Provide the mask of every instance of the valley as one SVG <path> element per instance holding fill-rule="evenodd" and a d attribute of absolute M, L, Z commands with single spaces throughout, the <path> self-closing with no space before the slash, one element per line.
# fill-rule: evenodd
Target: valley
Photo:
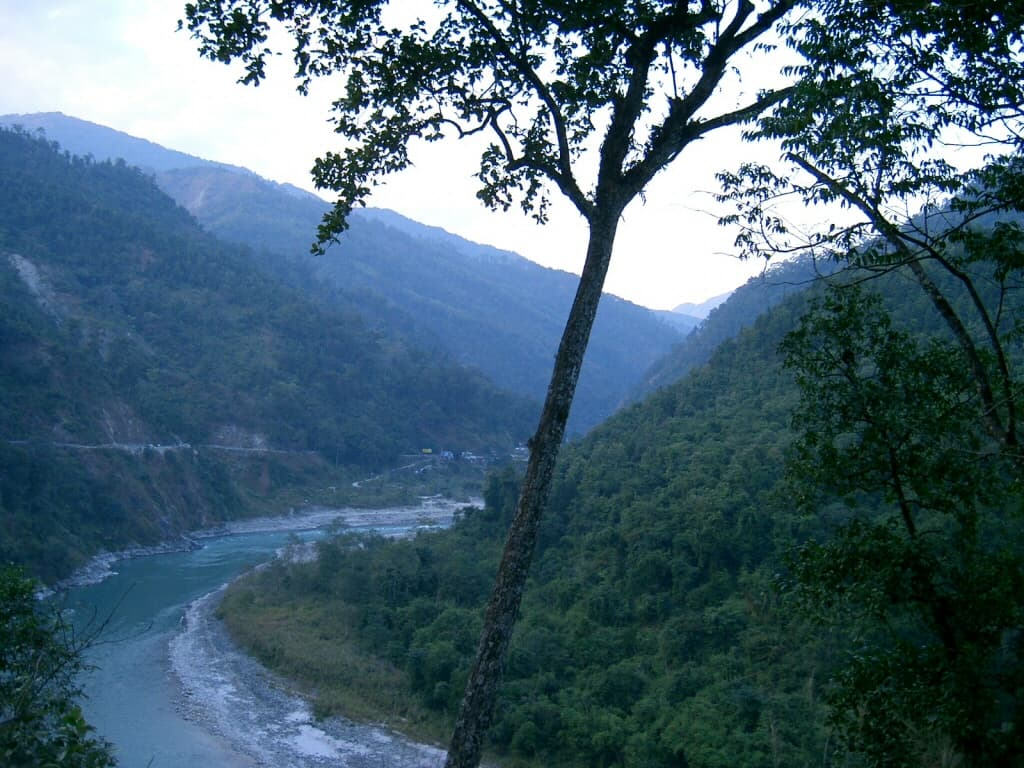
<path fill-rule="evenodd" d="M 63 578 L 99 551 L 148 545 L 218 521 L 273 512 L 309 501 L 340 503 L 356 495 L 351 483 L 401 464 L 400 454 L 443 449 L 508 456 L 525 437 L 535 407 L 528 399 L 500 390 L 479 372 L 371 328 L 350 308 L 322 307 L 248 264 L 238 248 L 213 239 L 135 168 L 64 157 L 45 142 L 22 133 L 2 131 L 1 169 L 7 181 L 0 195 L 0 293 L 3 297 L 0 424 L 2 556 L 51 581 Z M 438 486 L 458 493 L 465 477 L 478 488 L 484 470 L 467 463 L 450 462 Z M 412 492 L 384 481 L 361 488 L 362 504 L 404 500 Z"/>
<path fill-rule="evenodd" d="M 63 116 L 40 115 L 36 123 L 79 142 L 86 159 L 18 129 L 0 132 L 0 558 L 54 585 L 104 553 L 115 575 L 68 593 L 77 617 L 112 617 L 89 659 L 87 718 L 122 749 L 123 764 L 215 765 L 436 764 L 455 717 L 516 500 L 539 396 L 573 278 L 381 210 L 361 211 L 342 243 L 316 259 L 304 252 L 323 203 L 239 169 L 212 164 Z M 489 761 L 511 768 L 542 766 L 869 766 L 859 695 L 868 689 L 872 718 L 912 718 L 936 701 L 932 721 L 954 733 L 960 714 L 942 701 L 970 701 L 987 727 L 987 748 L 1011 758 L 1018 705 L 1022 519 L 1015 413 L 1019 365 L 1019 211 L 1008 205 L 942 246 L 958 266 L 886 264 L 879 245 L 822 260 L 811 254 L 775 264 L 716 304 L 695 328 L 607 296 L 554 481 L 486 749 Z M 925 210 L 915 232 L 953 218 Z M 147 679 L 136 700 L 119 680 Z M 975 676 L 977 658 L 1007 674 Z M 387 724 L 403 736 L 338 719 Z M 932 736 L 900 740 L 911 753 Z M 135 160 L 104 159 L 123 150 Z"/>

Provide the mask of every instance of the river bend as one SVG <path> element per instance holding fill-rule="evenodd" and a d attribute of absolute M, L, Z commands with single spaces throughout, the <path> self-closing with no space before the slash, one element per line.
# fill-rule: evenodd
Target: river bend
<path fill-rule="evenodd" d="M 305 701 L 288 692 L 285 685 L 234 646 L 220 623 L 211 615 L 223 586 L 245 569 L 267 561 L 291 541 L 311 541 L 324 534 L 322 526 L 340 517 L 351 528 L 400 535 L 423 525 L 448 525 L 457 504 L 434 502 L 430 506 L 374 510 L 321 510 L 311 514 L 239 523 L 219 535 L 206 537 L 200 549 L 115 561 L 110 575 L 100 582 L 72 588 L 66 598 L 80 628 L 106 622 L 98 642 L 88 651 L 87 660 L 95 668 L 81 679 L 87 698 L 82 709 L 99 734 L 114 744 L 120 767 L 131 768 L 310 768 L 329 765 L 368 768 L 397 765 L 424 768 L 443 765 L 444 753 L 437 748 L 412 743 L 382 728 L 337 719 L 315 722 Z"/>

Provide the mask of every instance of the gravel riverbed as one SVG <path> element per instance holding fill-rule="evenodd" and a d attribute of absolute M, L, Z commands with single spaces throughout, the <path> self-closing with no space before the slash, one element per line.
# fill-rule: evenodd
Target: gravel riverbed
<path fill-rule="evenodd" d="M 307 703 L 287 690 L 286 684 L 242 652 L 233 643 L 221 623 L 212 616 L 223 590 L 218 590 L 190 604 L 183 620 L 183 630 L 171 639 L 169 656 L 172 670 L 181 683 L 179 712 L 225 742 L 237 757 L 240 765 L 281 768 L 311 768 L 317 766 L 345 766 L 349 768 L 379 768 L 383 766 L 406 766 L 410 768 L 433 768 L 444 764 L 443 750 L 409 741 L 378 726 L 354 723 L 338 717 L 315 722 Z"/>

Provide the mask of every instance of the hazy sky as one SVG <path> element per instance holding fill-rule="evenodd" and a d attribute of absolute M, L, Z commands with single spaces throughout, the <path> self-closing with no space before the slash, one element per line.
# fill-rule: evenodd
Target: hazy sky
<path fill-rule="evenodd" d="M 288 60 L 283 60 L 259 89 L 237 85 L 238 69 L 200 59 L 188 34 L 175 31 L 185 0 L 0 0 L 0 114 L 56 111 L 104 125 L 201 157 L 247 167 L 267 178 L 313 190 L 309 171 L 317 154 L 338 146 L 327 122 L 330 83 L 322 83 L 305 99 L 295 92 Z M 733 167 L 747 150 L 735 132 L 719 134 L 692 146 L 649 187 L 644 204 L 637 200 L 624 214 L 606 290 L 652 308 L 670 308 L 684 301 L 698 302 L 729 290 L 761 270 L 762 264 L 740 261 L 730 255 L 734 233 L 718 226 L 713 212 L 722 209 L 711 197 L 716 185 L 713 173 L 720 166 Z M 541 264 L 579 272 L 586 244 L 583 222 L 568 202 L 555 204 L 549 225 L 539 227 L 515 209 L 507 213 L 490 213 L 475 199 L 478 149 L 448 142 L 414 148 L 415 169 L 389 178 L 369 202 L 477 241 L 515 251 Z"/>

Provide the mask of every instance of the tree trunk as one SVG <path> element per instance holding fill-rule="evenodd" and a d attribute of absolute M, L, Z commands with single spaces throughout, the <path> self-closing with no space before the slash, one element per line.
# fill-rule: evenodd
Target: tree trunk
<path fill-rule="evenodd" d="M 564 329 L 538 428 L 530 443 L 530 458 L 482 629 L 476 658 L 468 680 L 448 751 L 446 768 L 476 768 L 480 760 L 483 741 L 491 722 L 508 649 L 535 546 L 541 515 L 546 504 L 556 461 L 609 264 L 620 210 L 605 216 L 591 218 L 587 256 L 572 308 Z"/>

